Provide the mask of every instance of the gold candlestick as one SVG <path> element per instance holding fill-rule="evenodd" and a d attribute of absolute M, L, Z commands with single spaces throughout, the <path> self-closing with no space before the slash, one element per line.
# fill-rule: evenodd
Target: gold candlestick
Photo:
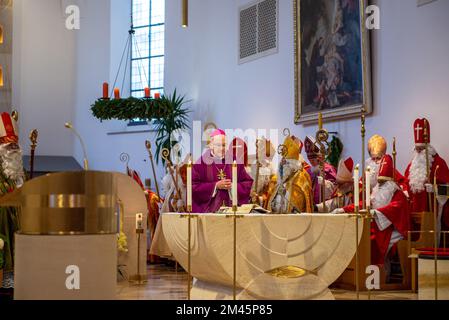
<path fill-rule="evenodd" d="M 361 130 L 362 150 L 362 172 L 365 172 L 365 136 L 366 132 L 365 125 L 365 112 L 366 112 L 364 107 L 362 107 L 361 112 Z M 362 178 L 362 209 L 366 209 L 365 200 L 365 176 L 363 173 Z"/>
<path fill-rule="evenodd" d="M 396 181 L 396 159 L 397 155 L 396 146 L 396 139 L 394 136 L 393 141 L 393 149 L 392 153 L 393 159 L 393 180 Z"/>

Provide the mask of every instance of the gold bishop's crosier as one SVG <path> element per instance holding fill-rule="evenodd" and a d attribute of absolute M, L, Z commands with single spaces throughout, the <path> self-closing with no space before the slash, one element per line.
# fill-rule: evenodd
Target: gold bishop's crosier
<path fill-rule="evenodd" d="M 321 200 L 323 207 L 323 212 L 327 212 L 325 192 L 325 160 L 327 156 L 328 156 L 330 152 L 330 148 L 328 143 L 329 135 L 328 131 L 323 128 L 323 122 L 322 113 L 319 113 L 318 118 L 318 130 L 316 134 L 316 142 L 319 148 L 321 157 L 320 158 L 320 165 L 319 163 L 320 170 L 320 174 L 322 179 L 322 183 L 320 187 Z"/>
<path fill-rule="evenodd" d="M 37 146 L 38 133 L 37 129 L 33 129 L 30 133 L 29 138 L 31 142 L 30 149 L 30 171 L 29 176 L 30 174 L 30 179 L 32 179 L 34 175 L 34 166 L 35 154 L 35 150 Z"/>

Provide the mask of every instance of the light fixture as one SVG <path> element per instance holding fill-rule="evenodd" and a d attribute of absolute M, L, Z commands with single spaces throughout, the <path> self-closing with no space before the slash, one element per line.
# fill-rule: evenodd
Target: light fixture
<path fill-rule="evenodd" d="M 188 0 L 181 0 L 182 2 L 182 26 L 183 28 L 187 28 L 188 26 Z"/>

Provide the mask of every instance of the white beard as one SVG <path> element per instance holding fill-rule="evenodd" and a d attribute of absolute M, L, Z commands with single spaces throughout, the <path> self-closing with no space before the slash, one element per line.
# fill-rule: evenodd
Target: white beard
<path fill-rule="evenodd" d="M 284 183 L 290 178 L 297 172 L 303 168 L 302 164 L 299 160 L 289 159 L 285 159 L 286 163 L 279 166 L 279 177 L 282 177 L 282 183 Z M 282 176 L 280 172 L 282 167 L 283 175 L 282 173 Z"/>
<path fill-rule="evenodd" d="M 7 144 L 3 145 L 0 145 L 0 157 L 1 167 L 6 177 L 14 182 L 18 188 L 19 187 L 22 186 L 25 177 L 23 169 L 22 151 L 20 149 L 10 150 L 7 149 Z"/>
<path fill-rule="evenodd" d="M 427 173 L 426 154 L 425 150 L 419 153 L 415 149 L 414 154 L 410 168 L 409 182 L 410 188 L 412 193 L 417 193 L 421 192 L 425 190 L 425 184 L 428 178 Z M 436 152 L 434 148 L 430 145 L 428 145 L 429 163 L 429 168 L 431 168 L 433 163 Z"/>
<path fill-rule="evenodd" d="M 399 188 L 397 184 L 395 182 L 391 181 L 387 181 L 381 186 L 378 184 L 375 186 L 371 195 L 371 205 L 373 209 L 376 209 L 384 207 L 388 205 L 391 201 L 395 193 Z"/>
<path fill-rule="evenodd" d="M 370 181 L 371 189 L 372 189 L 377 185 L 377 181 L 378 173 L 380 166 L 380 164 L 378 164 L 373 160 L 370 158 L 368 159 L 367 159 L 365 163 L 367 165 L 365 166 L 366 168 L 369 166 L 371 170 L 370 171 Z"/>

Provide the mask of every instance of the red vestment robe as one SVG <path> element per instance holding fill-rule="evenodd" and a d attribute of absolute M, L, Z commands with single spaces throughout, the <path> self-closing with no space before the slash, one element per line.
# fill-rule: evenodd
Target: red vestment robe
<path fill-rule="evenodd" d="M 439 168 L 437 174 L 437 184 L 449 184 L 449 169 L 446 162 L 437 154 L 435 154 L 434 158 L 430 172 L 430 179 L 429 183 L 433 184 L 434 180 L 435 172 L 437 165 Z M 428 197 L 426 190 L 416 193 L 411 192 L 409 185 L 408 190 L 410 198 L 411 208 L 412 212 L 429 212 Z M 449 230 L 449 203 L 446 203 L 443 208 L 442 219 L 441 217 L 443 230 Z M 407 168 L 405 172 L 405 176 L 408 180 L 410 175 L 410 171 L 411 163 L 410 163 Z M 433 195 L 430 195 L 432 204 L 433 207 Z"/>
<path fill-rule="evenodd" d="M 374 220 L 371 223 L 371 264 L 383 265 L 387 254 L 392 234 L 395 228 L 406 240 L 408 234 L 407 234 L 410 229 L 410 214 L 409 205 L 406 197 L 402 190 L 396 190 L 390 203 L 383 207 L 376 209 L 379 211 L 392 223 L 389 227 L 382 231 L 379 228 L 377 224 Z M 343 208 L 346 213 L 354 213 L 354 206 L 353 204 Z M 360 207 L 363 205 L 360 202 Z"/>

